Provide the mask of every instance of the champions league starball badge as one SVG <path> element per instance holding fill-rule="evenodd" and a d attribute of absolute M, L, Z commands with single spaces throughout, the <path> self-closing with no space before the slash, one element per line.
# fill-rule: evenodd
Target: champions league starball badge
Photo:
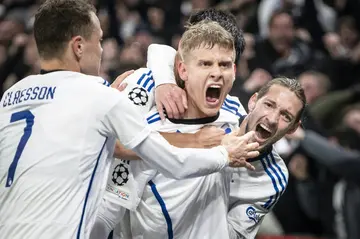
<path fill-rule="evenodd" d="M 135 105 L 144 106 L 145 106 L 148 101 L 148 95 L 145 89 L 139 87 L 135 87 L 129 92 L 128 97 Z"/>

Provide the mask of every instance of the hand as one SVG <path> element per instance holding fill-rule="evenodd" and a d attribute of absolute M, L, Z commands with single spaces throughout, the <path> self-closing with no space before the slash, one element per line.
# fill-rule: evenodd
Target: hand
<path fill-rule="evenodd" d="M 221 129 L 214 126 L 204 126 L 204 127 L 199 130 L 199 131 L 195 133 L 196 141 L 204 148 L 211 148 L 220 145 L 225 134 L 225 130 Z"/>
<path fill-rule="evenodd" d="M 165 116 L 163 110 L 165 108 L 166 113 L 169 118 L 173 118 L 178 119 L 183 117 L 186 109 L 187 109 L 187 99 L 185 91 L 176 85 L 174 84 L 162 84 L 156 88 L 155 93 L 155 100 L 158 111 L 161 119 L 165 121 Z"/>
<path fill-rule="evenodd" d="M 116 89 L 120 91 L 120 92 L 124 90 L 127 86 L 127 83 L 122 84 L 122 83 L 127 77 L 133 73 L 134 73 L 134 70 L 131 70 L 127 71 L 118 76 L 115 80 L 111 85 L 111 87 Z"/>
<path fill-rule="evenodd" d="M 309 177 L 308 170 L 308 162 L 307 158 L 303 155 L 299 154 L 295 154 L 291 159 L 289 163 L 289 170 L 294 177 L 299 180 L 305 180 Z"/>
<path fill-rule="evenodd" d="M 305 136 L 305 131 L 299 126 L 295 132 L 294 133 L 285 135 L 285 136 L 287 139 L 298 140 L 303 140 Z"/>
<path fill-rule="evenodd" d="M 28 41 L 29 37 L 27 34 L 21 33 L 16 35 L 13 42 L 14 46 L 18 47 L 22 47 L 26 45 Z"/>
<path fill-rule="evenodd" d="M 251 131 L 242 136 L 238 137 L 235 133 L 224 136 L 221 145 L 225 147 L 228 152 L 229 156 L 229 165 L 232 167 L 245 167 L 251 170 L 255 170 L 254 166 L 245 160 L 247 159 L 256 157 L 259 155 L 259 151 L 256 150 L 260 147 L 258 142 L 250 142 L 254 137 L 255 131 Z"/>

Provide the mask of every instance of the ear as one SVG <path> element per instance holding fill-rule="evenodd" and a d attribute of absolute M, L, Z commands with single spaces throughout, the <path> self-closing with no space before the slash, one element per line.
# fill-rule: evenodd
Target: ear
<path fill-rule="evenodd" d="M 70 43 L 73 51 L 78 60 L 79 59 L 82 57 L 84 49 L 84 39 L 80 36 L 76 36 L 72 38 Z"/>
<path fill-rule="evenodd" d="M 234 72 L 234 76 L 233 83 L 236 79 L 236 75 L 237 67 L 235 63 L 233 64 Z"/>
<path fill-rule="evenodd" d="M 253 111 L 255 107 L 257 101 L 258 93 L 254 93 L 251 97 L 248 102 L 248 105 L 249 113 Z"/>
<path fill-rule="evenodd" d="M 178 73 L 180 78 L 184 81 L 187 81 L 188 79 L 188 70 L 187 72 L 186 66 L 184 62 L 180 60 L 179 62 L 178 60 L 177 67 Z"/>
<path fill-rule="evenodd" d="M 298 128 L 301 124 L 301 121 L 300 121 L 296 123 L 289 129 L 290 130 L 286 133 L 289 134 L 293 134 Z"/>

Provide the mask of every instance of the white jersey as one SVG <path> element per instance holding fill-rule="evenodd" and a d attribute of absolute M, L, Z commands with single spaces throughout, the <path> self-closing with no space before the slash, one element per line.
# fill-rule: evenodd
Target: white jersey
<path fill-rule="evenodd" d="M 110 163 L 108 159 L 113 153 L 115 142 L 115 137 L 119 137 L 124 145 L 134 147 L 150 134 L 150 130 L 141 126 L 141 121 L 137 119 L 130 119 L 130 115 L 137 115 L 133 104 L 129 104 L 128 95 L 121 94 L 116 90 L 109 87 L 107 82 L 101 78 L 68 71 L 57 71 L 39 75 L 29 76 L 17 83 L 6 91 L 0 103 L 0 232 L 1 238 L 20 239 L 87 238 L 96 214 L 97 208 L 105 190 L 106 181 Z"/>
<path fill-rule="evenodd" d="M 255 167 L 255 171 L 251 171 L 244 168 L 233 169 L 234 171 L 231 182 L 229 206 L 228 219 L 229 227 L 236 232 L 237 235 L 241 235 L 241 238 L 255 238 L 258 230 L 264 217 L 274 206 L 286 189 L 288 182 L 288 171 L 284 162 L 273 148 L 254 159 L 253 159 L 251 163 Z"/>
<path fill-rule="evenodd" d="M 132 238 L 220 238 L 221 235 L 228 234 L 227 227 L 227 216 L 231 174 L 226 170 L 206 176 L 182 180 L 177 180 L 167 177 L 155 170 L 152 166 L 141 161 L 130 161 L 130 170 L 126 160 L 119 160 L 114 163 L 110 172 L 105 198 L 108 204 L 114 206 L 114 201 L 122 201 L 121 205 L 137 211 L 130 212 Z M 152 129 L 162 132 L 195 133 L 205 125 L 214 125 L 222 128 L 228 133 L 238 127 L 239 122 L 238 115 L 246 112 L 237 100 L 228 96 L 218 116 L 202 119 L 180 120 L 168 120 L 161 122 L 158 113 L 155 109 L 147 115 L 147 120 Z M 133 176 L 136 180 L 137 192 L 130 190 L 134 187 Z"/>

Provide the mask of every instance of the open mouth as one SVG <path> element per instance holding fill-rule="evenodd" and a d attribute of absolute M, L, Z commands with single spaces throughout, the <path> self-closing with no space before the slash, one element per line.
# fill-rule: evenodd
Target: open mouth
<path fill-rule="evenodd" d="M 265 140 L 271 137 L 272 135 L 272 131 L 265 125 L 261 123 L 257 125 L 255 130 L 256 132 L 257 137 L 263 140 Z"/>
<path fill-rule="evenodd" d="M 206 93 L 206 101 L 210 103 L 217 103 L 220 97 L 221 91 L 221 86 L 217 85 L 212 85 L 208 87 Z"/>

